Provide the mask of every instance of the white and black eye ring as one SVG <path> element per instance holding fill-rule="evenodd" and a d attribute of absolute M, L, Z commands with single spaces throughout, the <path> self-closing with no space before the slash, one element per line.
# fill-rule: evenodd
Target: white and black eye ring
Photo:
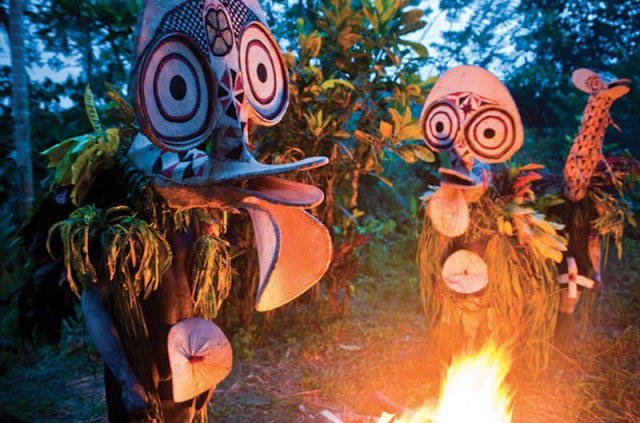
<path fill-rule="evenodd" d="M 468 148 L 474 155 L 478 159 L 487 163 L 496 163 L 505 160 L 512 154 L 517 138 L 515 122 L 511 114 L 501 107 L 493 105 L 481 106 L 465 123 L 463 129 L 464 135 Z"/>
<path fill-rule="evenodd" d="M 428 146 L 435 151 L 445 151 L 451 148 L 456 137 L 460 126 L 458 113 L 455 106 L 446 101 L 439 101 L 430 105 L 428 109 L 423 113 L 422 124 L 422 129 L 424 138 Z"/>
<path fill-rule="evenodd" d="M 153 95 L 160 113 L 168 122 L 181 123 L 188 122 L 194 117 L 197 112 L 197 108 L 200 103 L 201 90 L 200 83 L 197 78 L 196 71 L 193 65 L 187 61 L 183 56 L 174 53 L 163 57 L 157 67 L 156 76 L 153 82 Z M 166 73 L 165 67 L 176 63 L 178 62 L 185 67 L 186 72 L 185 76 L 174 74 L 169 81 L 168 91 L 171 97 L 177 101 L 182 101 L 186 97 L 188 88 L 187 81 L 195 81 L 195 85 L 196 99 L 189 105 L 194 106 L 189 110 L 182 110 L 177 113 L 173 113 L 165 108 L 164 99 L 161 98 L 161 92 L 167 88 L 161 86 L 167 83 L 158 76 Z"/>
<path fill-rule="evenodd" d="M 241 39 L 239 55 L 240 65 L 244 80 L 245 92 L 247 99 L 255 112 L 256 117 L 265 125 L 271 125 L 277 123 L 285 113 L 289 101 L 288 74 L 280 49 L 267 28 L 259 22 L 253 22 L 245 28 Z"/>
<path fill-rule="evenodd" d="M 210 134 L 215 123 L 214 106 L 216 101 L 217 83 L 207 58 L 195 41 L 181 33 L 172 33 L 161 37 L 150 46 L 139 64 L 135 75 L 134 108 L 142 132 L 154 143 L 165 150 L 178 151 L 185 151 L 195 147 L 204 141 Z"/>

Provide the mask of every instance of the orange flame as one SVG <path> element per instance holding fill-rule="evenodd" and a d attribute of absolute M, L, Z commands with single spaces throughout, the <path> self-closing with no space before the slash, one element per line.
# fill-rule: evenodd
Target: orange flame
<path fill-rule="evenodd" d="M 435 410 L 430 407 L 425 406 L 408 416 L 404 416 L 398 419 L 396 423 L 425 423 L 429 422 L 438 423 L 510 423 L 512 416 L 512 402 L 513 396 L 507 388 L 504 382 L 510 366 L 510 361 L 506 351 L 496 348 L 493 343 L 488 343 L 478 354 L 456 358 L 449 368 L 440 393 L 439 403 Z M 379 423 L 384 422 L 385 418 L 381 418 Z"/>

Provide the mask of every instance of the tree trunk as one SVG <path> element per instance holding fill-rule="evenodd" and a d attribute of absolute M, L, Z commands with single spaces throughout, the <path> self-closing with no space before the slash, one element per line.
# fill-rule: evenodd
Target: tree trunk
<path fill-rule="evenodd" d="M 24 10 L 25 6 L 25 0 L 10 0 L 10 31 L 12 90 L 12 106 L 14 121 L 14 145 L 16 153 L 16 197 L 14 201 L 14 209 L 18 220 L 22 220 L 27 217 L 31 209 L 33 201 L 33 180 L 31 158 L 29 111 L 28 79 L 26 71 L 25 56 Z"/>

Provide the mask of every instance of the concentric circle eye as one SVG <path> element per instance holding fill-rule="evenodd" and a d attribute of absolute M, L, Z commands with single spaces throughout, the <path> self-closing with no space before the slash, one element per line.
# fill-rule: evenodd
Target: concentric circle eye
<path fill-rule="evenodd" d="M 427 144 L 433 151 L 445 151 L 451 147 L 457 135 L 459 128 L 459 119 L 458 114 L 454 106 L 448 102 L 444 101 L 441 101 L 431 104 L 428 109 L 422 114 L 422 128 L 424 137 Z"/>
<path fill-rule="evenodd" d="M 240 65 L 245 81 L 245 91 L 249 102 L 255 111 L 258 118 L 265 124 L 275 124 L 281 119 L 287 107 L 289 99 L 288 86 L 288 73 L 278 46 L 266 27 L 258 22 L 253 22 L 244 31 L 240 45 Z"/>
<path fill-rule="evenodd" d="M 517 142 L 517 137 L 514 119 L 507 111 L 498 106 L 490 105 L 479 108 L 465 124 L 463 129 L 466 141 L 469 148 L 478 159 L 487 163 L 495 163 L 503 161 L 509 158 L 515 151 L 518 147 Z"/>
<path fill-rule="evenodd" d="M 591 90 L 594 94 L 595 93 L 601 90 L 604 86 L 602 79 L 595 75 L 594 75 L 587 80 L 587 85 Z"/>
<path fill-rule="evenodd" d="M 208 61 L 194 41 L 181 34 L 170 34 L 161 38 L 151 46 L 138 67 L 135 81 L 136 85 L 134 98 L 136 114 L 142 131 L 149 139 L 162 148 L 175 151 L 184 151 L 192 148 L 204 141 L 211 131 L 215 120 L 213 114 L 216 97 L 216 82 Z"/>
<path fill-rule="evenodd" d="M 218 56 L 223 56 L 229 53 L 233 45 L 233 33 L 229 18 L 222 9 L 212 9 L 207 12 L 205 20 L 208 40 L 213 55 Z"/>

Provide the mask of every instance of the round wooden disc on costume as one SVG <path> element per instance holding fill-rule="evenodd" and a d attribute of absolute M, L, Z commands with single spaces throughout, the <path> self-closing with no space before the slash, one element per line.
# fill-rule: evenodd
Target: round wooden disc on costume
<path fill-rule="evenodd" d="M 174 402 L 182 402 L 190 399 L 213 388 L 229 374 L 232 364 L 232 352 L 231 345 L 222 331 L 213 323 L 207 320 L 199 318 L 193 318 L 180 321 L 171 328 L 168 335 L 168 354 L 172 377 Z"/>
<path fill-rule="evenodd" d="M 427 211 L 432 222 L 436 230 L 441 234 L 450 237 L 456 237 L 462 235 L 468 228 L 470 221 L 469 210 L 462 191 L 455 188 L 443 186 L 435 193 L 429 201 Z"/>
<path fill-rule="evenodd" d="M 186 151 L 195 147 L 204 141 L 210 135 L 216 119 L 214 115 L 214 106 L 217 100 L 217 83 L 207 58 L 192 39 L 181 33 L 174 33 L 163 36 L 151 46 L 138 67 L 134 95 L 134 107 L 142 132 L 153 142 L 163 149 L 175 151 Z"/>
<path fill-rule="evenodd" d="M 459 293 L 468 294 L 477 292 L 483 289 L 488 283 L 488 270 L 486 262 L 478 255 L 466 249 L 461 249 L 449 256 L 445 262 L 442 271 L 442 276 L 445 283 L 449 288 Z"/>

